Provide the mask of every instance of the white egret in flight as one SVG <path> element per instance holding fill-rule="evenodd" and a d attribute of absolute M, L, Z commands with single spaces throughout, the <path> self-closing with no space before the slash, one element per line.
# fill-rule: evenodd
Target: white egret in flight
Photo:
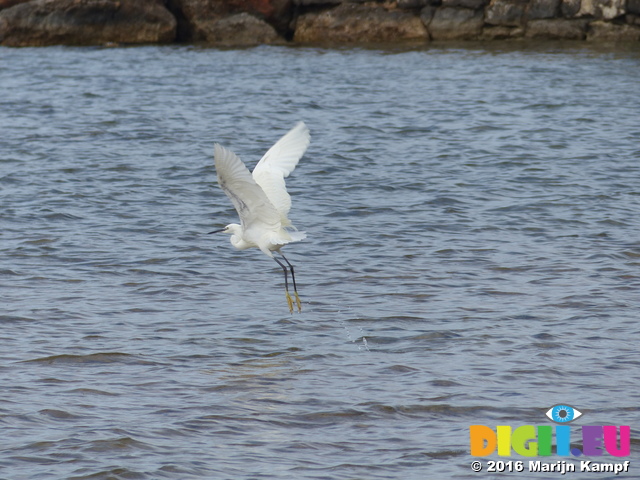
<path fill-rule="evenodd" d="M 252 174 L 236 154 L 216 143 L 214 147 L 214 157 L 218 180 L 221 188 L 230 199 L 238 213 L 241 224 L 229 224 L 225 228 L 210 233 L 222 232 L 231 234 L 230 242 L 237 249 L 259 248 L 262 252 L 275 260 L 284 272 L 286 297 L 290 312 L 293 313 L 293 302 L 288 287 L 288 265 L 291 275 L 297 309 L 301 313 L 301 303 L 298 295 L 293 266 L 279 250 L 285 245 L 306 238 L 305 232 L 298 232 L 287 217 L 291 206 L 291 198 L 286 190 L 285 179 L 293 171 L 306 150 L 310 142 L 309 130 L 303 122 L 299 122 L 273 146 L 266 153 L 255 167 Z M 286 262 L 286 266 L 274 256 L 272 252 L 278 252 Z"/>

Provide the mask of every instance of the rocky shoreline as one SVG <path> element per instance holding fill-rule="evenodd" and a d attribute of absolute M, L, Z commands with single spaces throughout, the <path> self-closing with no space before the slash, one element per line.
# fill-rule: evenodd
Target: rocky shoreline
<path fill-rule="evenodd" d="M 583 40 L 597 42 L 640 42 L 640 0 L 397 0 L 375 1 L 351 0 L 0 0 L 0 45 L 9 46 L 155 44 L 194 42 L 220 46 L 249 46 L 263 44 L 331 44 L 335 45 L 425 43 L 434 40 L 469 40 L 524 39 Z"/>

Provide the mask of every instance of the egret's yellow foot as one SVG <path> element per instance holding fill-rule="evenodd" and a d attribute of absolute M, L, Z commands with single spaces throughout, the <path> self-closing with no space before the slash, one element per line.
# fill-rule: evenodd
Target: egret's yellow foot
<path fill-rule="evenodd" d="M 291 313 L 293 313 L 293 302 L 291 297 L 288 291 L 286 291 L 286 297 L 290 312 Z"/>
<path fill-rule="evenodd" d="M 301 313 L 301 302 L 297 292 L 294 292 L 294 296 L 295 296 L 296 303 L 298 310 L 299 313 Z"/>

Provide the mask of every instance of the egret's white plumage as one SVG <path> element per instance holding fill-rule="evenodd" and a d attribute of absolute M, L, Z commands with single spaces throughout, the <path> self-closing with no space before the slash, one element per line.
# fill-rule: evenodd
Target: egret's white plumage
<path fill-rule="evenodd" d="M 286 189 L 285 180 L 295 168 L 310 143 L 309 131 L 304 122 L 300 122 L 267 151 L 251 173 L 236 154 L 216 143 L 214 147 L 214 160 L 220 186 L 232 202 L 239 215 L 241 224 L 231 224 L 219 231 L 231 234 L 231 244 L 241 250 L 249 248 L 258 248 L 264 253 L 275 260 L 283 269 L 285 276 L 285 286 L 287 299 L 291 312 L 293 308 L 293 303 L 288 292 L 287 269 L 272 253 L 278 251 L 287 264 L 291 272 L 297 306 L 300 312 L 301 306 L 296 287 L 293 267 L 279 250 L 285 245 L 306 238 L 305 233 L 296 231 L 287 216 L 291 207 L 291 199 Z"/>

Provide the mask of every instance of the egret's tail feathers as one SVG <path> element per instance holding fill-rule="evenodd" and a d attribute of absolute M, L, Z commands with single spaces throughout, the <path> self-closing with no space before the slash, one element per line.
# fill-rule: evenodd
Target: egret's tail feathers
<path fill-rule="evenodd" d="M 296 231 L 289 231 L 288 233 L 292 239 L 291 241 L 294 242 L 300 241 L 306 238 L 306 232 Z"/>
<path fill-rule="evenodd" d="M 267 247 L 261 250 L 266 253 L 266 251 L 272 250 L 268 245 L 278 246 L 277 249 L 289 243 L 296 242 L 300 241 L 306 238 L 306 232 L 290 231 L 285 231 L 284 236 L 282 233 L 273 235 L 265 239 Z M 267 255 L 271 256 L 268 252 Z"/>

